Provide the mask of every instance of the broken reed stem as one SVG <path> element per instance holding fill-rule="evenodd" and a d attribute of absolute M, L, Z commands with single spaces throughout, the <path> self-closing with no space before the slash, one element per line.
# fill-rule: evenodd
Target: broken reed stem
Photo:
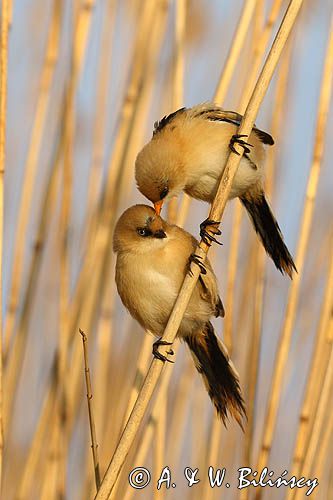
<path fill-rule="evenodd" d="M 144 383 L 132 412 L 107 470 L 95 499 L 103 500 L 109 497 L 122 466 L 132 444 L 162 371 L 164 363 L 156 358 L 151 363 Z M 239 134 L 249 135 L 252 129 L 257 112 L 264 97 L 283 48 L 295 21 L 303 0 L 291 0 L 285 15 L 267 58 L 238 130 Z M 175 338 L 184 313 L 199 276 L 199 267 L 192 264 L 191 269 L 193 276 L 186 275 L 162 338 L 166 341 L 173 342 Z M 240 148 L 239 155 L 230 152 L 218 190 L 210 211 L 209 218 L 216 221 L 221 220 L 232 184 L 233 179 L 244 151 Z M 201 242 L 195 252 L 204 259 L 208 250 L 208 246 Z M 163 354 L 167 354 L 165 349 Z"/>
<path fill-rule="evenodd" d="M 270 392 L 271 396 L 266 414 L 264 425 L 264 433 L 261 448 L 259 455 L 257 470 L 262 470 L 268 460 L 273 439 L 282 387 L 282 383 L 294 326 L 299 296 L 300 284 L 310 233 L 321 165 L 323 155 L 325 131 L 327 119 L 327 111 L 329 106 L 332 86 L 333 64 L 333 30 L 331 29 L 330 38 L 328 43 L 324 66 L 319 100 L 313 157 L 306 190 L 306 195 L 297 247 L 295 263 L 298 270 L 291 283 L 289 293 L 286 313 L 279 340 Z"/>
<path fill-rule="evenodd" d="M 96 328 L 97 331 L 94 357 L 94 377 L 96 390 L 94 398 L 95 400 L 94 406 L 96 415 L 95 424 L 98 434 L 103 437 L 105 442 L 110 443 L 106 431 L 107 426 L 106 418 L 113 410 L 113 401 L 111 397 L 105 397 L 110 391 L 110 363 L 112 350 L 114 331 L 113 333 L 114 310 L 116 294 L 115 283 L 113 279 L 109 278 L 106 287 L 100 311 Z M 91 463 L 90 450 L 87 448 L 85 462 L 85 475 L 86 479 L 85 484 L 82 484 L 82 497 L 88 492 L 89 499 L 93 497 L 95 492 L 93 477 L 91 473 Z M 102 468 L 103 466 L 103 454 L 101 454 L 99 460 Z M 117 397 L 121 398 L 121 393 L 114 396 L 117 402 Z M 117 420 L 114 415 L 112 425 Z"/>
<path fill-rule="evenodd" d="M 8 41 L 9 19 L 9 7 L 8 0 L 2 0 L 1 11 L 1 24 L 0 47 L 0 138 L 0 303 L 0 393 L 0 493 L 2 488 L 3 455 L 4 443 L 3 408 L 3 367 L 2 363 L 3 357 L 3 310 L 2 306 L 3 288 L 3 238 L 4 216 L 4 184 L 5 162 L 6 149 L 7 103 L 7 84 L 8 62 Z"/>
<path fill-rule="evenodd" d="M 92 397 L 92 388 L 91 384 L 89 364 L 88 360 L 87 341 L 87 337 L 83 330 L 79 329 L 82 339 L 84 359 L 85 379 L 87 394 L 87 399 L 90 431 L 92 452 L 94 468 L 96 488 L 97 492 L 101 483 L 101 479 L 99 466 L 98 451 L 98 446 L 97 442 L 95 425 L 93 412 Z"/>

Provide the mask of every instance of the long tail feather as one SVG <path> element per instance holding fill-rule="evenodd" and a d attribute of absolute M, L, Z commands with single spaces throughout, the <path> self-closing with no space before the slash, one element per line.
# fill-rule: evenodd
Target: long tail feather
<path fill-rule="evenodd" d="M 293 271 L 297 271 L 292 257 L 283 240 L 282 234 L 278 224 L 272 213 L 263 192 L 259 196 L 253 197 L 248 193 L 240 198 L 250 217 L 255 229 L 261 240 L 266 251 L 273 261 L 278 270 L 282 273 L 287 273 L 292 280 Z"/>
<path fill-rule="evenodd" d="M 197 369 L 202 376 L 209 395 L 217 411 L 218 415 L 222 420 L 225 426 L 229 413 L 234 417 L 243 430 L 243 418 L 246 414 L 243 398 L 242 398 L 238 375 L 232 363 L 229 359 L 226 348 L 218 339 L 215 334 L 212 324 L 209 321 L 201 333 L 184 338 L 189 347 Z"/>

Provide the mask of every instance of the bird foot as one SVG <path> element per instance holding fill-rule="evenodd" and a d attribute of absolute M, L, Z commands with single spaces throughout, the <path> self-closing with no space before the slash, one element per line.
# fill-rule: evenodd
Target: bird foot
<path fill-rule="evenodd" d="M 208 218 L 200 224 L 200 235 L 203 242 L 209 246 L 211 246 L 211 243 L 214 242 L 220 245 L 222 245 L 222 243 L 218 241 L 218 240 L 212 235 L 216 235 L 218 236 L 222 234 L 220 230 L 219 230 L 217 226 L 221 223 L 220 222 L 214 221 Z M 209 228 L 210 232 L 209 232 L 208 233 L 207 228 Z M 211 231 L 214 234 L 210 234 Z"/>
<path fill-rule="evenodd" d="M 192 253 L 189 258 L 188 265 L 189 263 L 188 272 L 190 276 L 193 276 L 193 272 L 191 270 L 190 266 L 192 262 L 196 263 L 198 266 L 200 270 L 200 273 L 205 275 L 207 272 L 206 268 L 203 262 L 202 261 L 202 257 L 194 253 Z"/>
<path fill-rule="evenodd" d="M 229 149 L 233 152 L 238 155 L 240 155 L 240 154 L 234 147 L 235 143 L 243 147 L 245 154 L 247 154 L 251 152 L 250 148 L 248 146 L 253 147 L 253 145 L 241 139 L 244 137 L 248 137 L 247 135 L 243 134 L 236 134 L 231 137 L 231 139 L 229 145 Z"/>
<path fill-rule="evenodd" d="M 158 348 L 162 345 L 172 345 L 172 343 L 170 342 L 164 341 L 160 339 L 153 343 L 153 347 L 152 352 L 154 357 L 164 362 L 167 361 L 171 363 L 173 363 L 175 362 L 171 360 L 166 357 L 166 356 L 159 352 Z M 172 355 L 174 355 L 174 352 L 171 348 L 168 352 L 167 350 L 167 354 Z"/>

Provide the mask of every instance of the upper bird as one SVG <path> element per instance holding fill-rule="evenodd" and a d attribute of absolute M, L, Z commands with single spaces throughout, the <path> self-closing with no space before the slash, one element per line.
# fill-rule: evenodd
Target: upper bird
<path fill-rule="evenodd" d="M 190 234 L 178 227 L 169 224 L 156 214 L 152 207 L 137 205 L 126 210 L 117 222 L 114 233 L 113 248 L 117 254 L 116 271 L 116 281 L 118 292 L 125 306 L 136 320 L 145 328 L 157 336 L 162 336 L 166 325 L 188 269 L 189 258 L 196 259 L 193 253 L 198 243 Z M 219 296 L 216 278 L 208 260 L 204 265 L 198 261 L 202 273 L 196 285 L 179 328 L 178 336 L 187 343 L 194 358 L 196 366 L 203 378 L 210 397 L 224 423 L 229 411 L 241 425 L 245 411 L 237 375 L 223 345 L 216 336 L 210 318 L 224 315 L 223 305 Z M 165 342 L 156 341 L 153 350 L 155 356 L 163 360 L 167 360 L 156 348 Z"/>
<path fill-rule="evenodd" d="M 247 211 L 265 249 L 281 272 L 285 272 L 292 278 L 293 270 L 296 270 L 292 257 L 285 244 L 278 224 L 266 200 L 263 187 L 265 150 L 264 145 L 274 145 L 273 137 L 254 126 L 247 143 L 243 136 L 235 135 L 243 117 L 236 112 L 226 111 L 211 102 L 188 108 L 182 108 L 165 117 L 155 124 L 152 138 L 139 153 L 136 160 L 135 173 L 138 188 L 144 196 L 154 203 L 156 213 L 160 213 L 163 202 L 183 191 L 192 197 L 211 203 L 215 196 L 231 148 L 238 154 L 234 147 L 236 143 L 244 148 L 244 153 L 232 183 L 229 198 L 239 197 Z M 212 241 L 217 241 L 204 229 L 214 221 L 204 221 L 201 226 L 201 236 L 208 244 Z"/>

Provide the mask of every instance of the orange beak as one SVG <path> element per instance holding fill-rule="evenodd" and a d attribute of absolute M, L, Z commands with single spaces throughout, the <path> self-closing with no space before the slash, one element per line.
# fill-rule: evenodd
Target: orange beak
<path fill-rule="evenodd" d="M 154 204 L 154 208 L 157 215 L 159 216 L 162 208 L 163 202 L 163 200 L 161 200 L 155 203 Z"/>

